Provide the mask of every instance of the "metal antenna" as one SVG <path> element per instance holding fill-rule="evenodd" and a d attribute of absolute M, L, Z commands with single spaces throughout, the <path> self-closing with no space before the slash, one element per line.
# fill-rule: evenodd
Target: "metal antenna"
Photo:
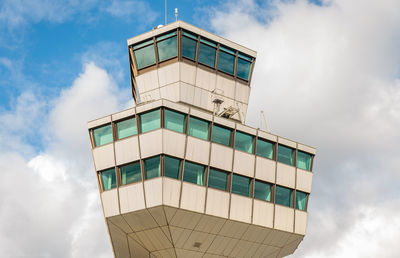
<path fill-rule="evenodd" d="M 269 127 L 268 129 L 267 119 L 266 118 L 263 110 L 261 110 L 261 115 L 263 116 L 266 128 L 266 131 L 269 132 L 270 132 Z"/>
<path fill-rule="evenodd" d="M 175 16 L 177 22 L 178 19 L 178 8 L 175 8 Z"/>
<path fill-rule="evenodd" d="M 167 0 L 165 0 L 165 25 L 167 25 Z"/>

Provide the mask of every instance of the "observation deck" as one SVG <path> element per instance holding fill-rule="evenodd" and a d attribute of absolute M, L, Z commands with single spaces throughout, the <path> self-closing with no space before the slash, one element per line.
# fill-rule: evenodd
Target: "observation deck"
<path fill-rule="evenodd" d="M 311 192 L 313 162 L 316 151 L 312 147 L 245 125 L 251 77 L 256 57 L 256 52 L 183 22 L 179 21 L 128 40 L 132 93 L 136 103 L 135 107 L 88 122 L 93 157 L 104 215 L 115 257 L 283 257 L 294 252 L 306 234 L 308 198 Z"/>

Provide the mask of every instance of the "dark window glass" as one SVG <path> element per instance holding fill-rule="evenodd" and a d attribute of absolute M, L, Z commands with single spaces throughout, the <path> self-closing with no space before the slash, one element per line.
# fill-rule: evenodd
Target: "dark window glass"
<path fill-rule="evenodd" d="M 278 154 L 277 161 L 280 162 L 290 165 L 294 165 L 294 149 L 279 144 L 278 147 Z"/>
<path fill-rule="evenodd" d="M 132 119 L 129 119 L 116 123 L 117 131 L 117 139 L 121 139 L 127 137 L 138 134 L 137 133 L 137 128 L 136 119 L 134 118 L 130 118 Z"/>
<path fill-rule="evenodd" d="M 104 191 L 109 190 L 116 187 L 116 179 L 115 168 L 110 168 L 112 169 L 108 169 L 101 172 L 101 176 L 103 188 Z"/>
<path fill-rule="evenodd" d="M 183 179 L 183 181 L 189 182 L 200 185 L 204 185 L 204 175 L 205 167 L 202 165 L 197 164 L 186 161 L 185 160 Z"/>
<path fill-rule="evenodd" d="M 191 136 L 202 139 L 207 140 L 209 139 L 209 122 L 193 117 L 190 117 L 189 121 L 188 130 L 188 134 Z"/>
<path fill-rule="evenodd" d="M 169 33 L 168 34 L 157 37 L 157 44 L 158 56 L 159 62 L 165 61 L 166 60 L 177 56 L 177 42 L 176 31 Z M 170 37 L 170 38 L 166 39 L 164 39 L 168 37 Z M 172 37 L 171 37 L 172 35 L 176 35 Z"/>
<path fill-rule="evenodd" d="M 234 174 L 233 173 L 232 180 L 232 193 L 233 193 L 249 197 L 251 196 L 251 191 L 250 193 L 251 186 L 250 188 L 251 183 L 251 179 L 240 175 Z"/>
<path fill-rule="evenodd" d="M 254 198 L 261 199 L 259 200 L 271 201 L 271 185 L 267 183 L 255 180 L 255 185 Z"/>
<path fill-rule="evenodd" d="M 237 77 L 241 78 L 245 80 L 248 80 L 249 78 L 251 63 L 251 62 L 244 60 L 240 58 L 238 58 L 237 65 Z"/>
<path fill-rule="evenodd" d="M 203 39 L 201 39 L 201 42 L 199 47 L 199 51 L 198 62 L 211 67 L 214 68 L 215 68 L 215 62 L 216 52 L 216 48 L 210 45 L 210 44 L 214 44 Z"/>
<path fill-rule="evenodd" d="M 227 189 L 227 178 L 228 174 L 224 172 L 218 170 L 212 169 L 209 170 L 208 186 L 214 188 L 226 191 Z"/>
<path fill-rule="evenodd" d="M 235 53 L 231 50 L 224 48 L 221 45 L 220 50 L 218 56 L 218 70 L 228 73 L 232 75 L 234 74 Z M 225 50 L 227 51 L 222 51 Z"/>
<path fill-rule="evenodd" d="M 107 144 L 113 141 L 112 132 L 112 128 L 110 124 L 105 126 L 104 126 L 94 129 L 93 132 L 94 142 L 96 147 L 99 146 L 106 144 Z"/>
<path fill-rule="evenodd" d="M 212 135 L 212 141 L 218 143 L 228 146 L 230 146 L 231 134 L 231 130 L 225 128 L 214 124 L 213 126 Z"/>
<path fill-rule="evenodd" d="M 289 207 L 292 207 L 292 194 L 293 190 L 285 187 L 280 186 L 276 186 L 276 192 L 275 199 L 275 203 L 278 204 Z"/>
<path fill-rule="evenodd" d="M 196 53 L 197 39 L 195 36 L 191 37 L 191 34 L 189 34 L 184 32 L 182 38 L 182 56 L 183 56 L 190 59 L 195 60 L 196 57 Z"/>
<path fill-rule="evenodd" d="M 298 151 L 297 154 L 297 167 L 306 170 L 311 170 L 311 163 L 312 155 L 301 151 Z"/>
<path fill-rule="evenodd" d="M 149 179 L 160 176 L 160 156 L 158 156 L 144 160 L 145 179 Z"/>
<path fill-rule="evenodd" d="M 140 49 L 135 50 L 134 53 L 135 58 L 137 66 L 137 69 L 141 69 L 148 66 L 152 65 L 156 63 L 155 59 L 155 55 L 154 46 L 152 43 L 151 45 L 144 47 Z"/>
<path fill-rule="evenodd" d="M 254 150 L 253 149 L 254 136 L 249 135 L 238 131 L 236 131 L 235 140 L 235 148 L 242 151 L 250 153 L 253 153 Z"/>
<path fill-rule="evenodd" d="M 296 192 L 296 209 L 303 210 L 303 211 L 306 210 L 307 195 L 309 194 L 303 192 L 297 191 Z"/>
<path fill-rule="evenodd" d="M 181 160 L 176 158 L 168 157 L 170 156 L 165 156 L 164 161 L 164 174 L 167 178 L 168 177 L 176 179 L 179 179 L 180 172 L 180 168 Z"/>
<path fill-rule="evenodd" d="M 123 185 L 139 181 L 141 181 L 141 169 L 140 162 L 138 162 L 136 163 L 120 167 L 121 175 L 121 182 Z"/>
<path fill-rule="evenodd" d="M 256 153 L 257 155 L 271 159 L 273 159 L 273 143 L 268 142 L 261 139 L 257 139 L 257 149 Z"/>
<path fill-rule="evenodd" d="M 186 115 L 181 113 L 165 109 L 164 126 L 168 129 L 182 133 L 184 133 L 185 121 Z"/>
<path fill-rule="evenodd" d="M 140 125 L 140 129 L 141 133 L 143 133 L 154 130 L 160 128 L 160 109 L 156 109 L 158 110 L 151 111 L 140 115 L 139 117 Z"/>

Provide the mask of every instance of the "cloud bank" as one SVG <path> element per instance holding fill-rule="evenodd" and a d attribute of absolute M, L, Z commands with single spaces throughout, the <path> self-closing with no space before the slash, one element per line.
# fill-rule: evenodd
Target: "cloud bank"
<path fill-rule="evenodd" d="M 318 5 L 305 1 L 271 1 L 263 5 L 251 0 L 244 0 L 226 4 L 211 12 L 211 25 L 217 33 L 258 51 L 258 56 L 253 76 L 248 122 L 257 127 L 260 119 L 259 112 L 264 109 L 272 132 L 309 144 L 317 148 L 317 156 L 315 160 L 313 190 L 310 200 L 308 232 L 304 241 L 295 253 L 294 257 L 400 257 L 397 241 L 400 237 L 400 224 L 396 216 L 400 211 L 399 199 L 400 175 L 399 149 L 396 143 L 400 142 L 400 76 L 400 17 L 396 14 L 400 7 L 399 1 L 351 1 L 341 0 L 323 1 Z"/>

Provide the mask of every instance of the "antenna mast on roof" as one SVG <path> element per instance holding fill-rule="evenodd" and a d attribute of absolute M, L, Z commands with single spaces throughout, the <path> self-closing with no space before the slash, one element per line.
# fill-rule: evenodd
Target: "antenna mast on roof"
<path fill-rule="evenodd" d="M 177 22 L 178 19 L 178 8 L 175 8 L 175 16 Z"/>

